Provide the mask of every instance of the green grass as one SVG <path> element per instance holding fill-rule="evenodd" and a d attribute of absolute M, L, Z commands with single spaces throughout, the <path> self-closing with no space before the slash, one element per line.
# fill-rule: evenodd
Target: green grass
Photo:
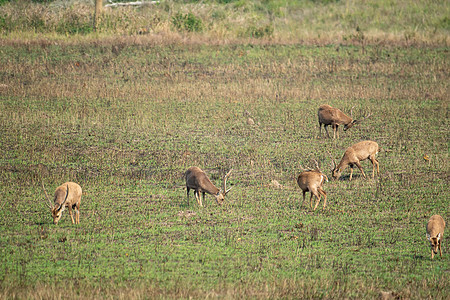
<path fill-rule="evenodd" d="M 236 41 L 256 40 L 265 43 L 299 43 L 318 44 L 341 43 L 383 44 L 387 42 L 405 45 L 448 45 L 450 8 L 445 1 L 416 1 L 406 0 L 394 1 L 390 0 L 350 1 L 298 1 L 288 0 L 190 1 L 164 0 L 158 4 L 136 7 L 104 8 L 96 32 L 92 28 L 93 23 L 94 5 L 92 1 L 83 0 L 25 1 L 0 1 L 0 37 L 22 41 L 39 38 L 46 40 L 55 40 L 91 39 L 100 36 L 118 35 L 135 37 L 141 35 L 150 39 L 180 41 L 191 39 L 198 42 L 211 41 L 215 43 L 228 43 Z"/>
<path fill-rule="evenodd" d="M 62 288 L 67 298 L 217 298 L 375 298 L 382 291 L 391 291 L 402 298 L 448 298 L 449 249 L 444 239 L 444 257 L 431 260 L 424 226 L 431 215 L 437 213 L 449 220 L 448 105 L 448 49 L 440 47 L 406 47 L 370 45 L 328 46 L 232 44 L 223 46 L 187 44 L 155 45 L 151 43 L 103 41 L 29 45 L 4 42 L 0 51 L 0 170 L 0 298 L 57 298 Z M 349 145 L 366 138 L 377 141 L 383 150 L 379 155 L 381 174 L 375 180 L 362 178 L 355 170 L 354 181 L 348 182 L 348 169 L 341 180 L 327 182 L 324 187 L 328 195 L 328 208 L 311 211 L 308 202 L 301 204 L 301 194 L 295 182 L 301 166 L 311 165 L 314 158 L 331 180 L 329 151 L 337 161 Z M 197 207 L 193 195 L 188 208 L 182 173 L 193 164 L 204 169 L 218 186 L 224 173 L 233 168 L 229 183 L 233 188 L 224 206 L 217 206 L 210 195 L 204 208 Z M 41 177 L 48 191 L 69 180 L 78 182 L 83 188 L 80 225 L 73 226 L 66 211 L 58 226 L 53 225 L 41 187 Z M 339 141 L 318 136 L 317 108 L 324 102 L 349 112 L 351 106 L 356 117 L 372 112 L 372 116 L 341 135 Z M 270 184 L 273 179 L 279 181 L 284 187 L 278 190 Z M 370 175 L 371 164 L 364 161 L 363 167 Z M 246 124 L 249 113 L 257 125 Z"/>

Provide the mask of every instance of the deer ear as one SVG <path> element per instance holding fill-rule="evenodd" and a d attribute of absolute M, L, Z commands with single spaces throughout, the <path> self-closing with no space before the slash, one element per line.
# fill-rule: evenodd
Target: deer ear
<path fill-rule="evenodd" d="M 431 238 L 431 237 L 427 232 L 426 235 L 427 240 L 430 240 Z"/>

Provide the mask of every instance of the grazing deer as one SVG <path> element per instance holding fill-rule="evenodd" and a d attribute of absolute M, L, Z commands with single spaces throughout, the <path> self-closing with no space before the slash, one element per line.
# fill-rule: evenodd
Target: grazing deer
<path fill-rule="evenodd" d="M 442 257 L 441 241 L 444 233 L 445 223 L 444 219 L 439 215 L 433 215 L 429 220 L 426 226 L 426 236 L 429 242 L 430 242 L 431 252 L 431 256 L 432 260 L 434 258 L 434 254 L 437 254 L 437 250 L 439 249 L 441 259 Z"/>
<path fill-rule="evenodd" d="M 347 148 L 338 166 L 333 158 L 334 168 L 332 171 L 332 177 L 335 179 L 339 179 L 342 173 L 348 165 L 351 169 L 350 174 L 350 181 L 352 180 L 353 166 L 356 165 L 360 170 L 365 179 L 366 176 L 360 163 L 362 160 L 370 159 L 373 165 L 373 169 L 372 178 L 374 178 L 375 170 L 375 165 L 377 170 L 377 174 L 379 174 L 379 164 L 375 157 L 379 151 L 379 147 L 377 143 L 373 141 L 362 141 L 351 146 Z"/>
<path fill-rule="evenodd" d="M 326 200 L 327 196 L 325 191 L 322 188 L 325 179 L 328 183 L 328 177 L 320 171 L 316 160 L 316 169 L 304 169 L 300 166 L 303 171 L 304 172 L 300 173 L 297 179 L 298 186 L 302 189 L 303 195 L 303 199 L 302 204 L 304 203 L 305 199 L 306 192 L 310 191 L 311 195 L 310 200 L 310 204 L 311 210 L 313 207 L 313 194 L 317 199 L 314 209 L 315 211 L 320 201 L 321 195 L 325 196 L 324 197 L 324 203 L 323 208 L 327 207 L 326 206 Z"/>
<path fill-rule="evenodd" d="M 203 170 L 197 167 L 190 167 L 185 173 L 186 184 L 188 203 L 189 207 L 189 195 L 190 189 L 194 189 L 194 194 L 198 203 L 202 208 L 203 204 L 199 193 L 202 193 L 203 201 L 205 200 L 205 193 L 207 193 L 214 196 L 216 200 L 217 204 L 222 205 L 224 201 L 224 198 L 231 189 L 226 190 L 226 182 L 229 175 L 231 174 L 232 170 L 231 170 L 225 175 L 222 189 L 217 188 L 210 180 Z"/>
<path fill-rule="evenodd" d="M 59 221 L 65 208 L 68 207 L 69 213 L 71 217 L 73 224 L 79 224 L 80 213 L 79 210 L 81 201 L 82 189 L 79 185 L 73 182 L 67 182 L 62 185 L 56 188 L 54 195 L 54 199 L 52 204 L 46 191 L 43 183 L 42 184 L 43 189 L 46 197 L 48 201 L 47 205 L 50 209 L 52 214 L 54 224 L 57 224 Z M 76 210 L 75 211 L 75 221 L 72 213 L 72 209 Z"/>
<path fill-rule="evenodd" d="M 328 137 L 330 137 L 327 128 L 328 125 L 331 125 L 333 129 L 333 138 L 339 138 L 339 134 L 338 127 L 340 125 L 344 125 L 344 132 L 350 128 L 354 125 L 362 121 L 370 116 L 370 114 L 359 120 L 355 120 L 351 117 L 348 116 L 338 109 L 325 104 L 320 106 L 318 110 L 319 128 L 319 133 L 321 137 L 321 129 L 323 124 Z M 351 111 L 351 116 L 352 116 L 352 110 Z"/>

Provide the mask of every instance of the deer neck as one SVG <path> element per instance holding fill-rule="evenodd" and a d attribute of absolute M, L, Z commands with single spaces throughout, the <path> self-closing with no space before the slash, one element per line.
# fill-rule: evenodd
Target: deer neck
<path fill-rule="evenodd" d="M 208 180 L 202 187 L 204 191 L 211 195 L 218 195 L 220 193 L 220 189 L 215 186 L 212 182 Z"/>
<path fill-rule="evenodd" d="M 353 119 L 352 118 L 348 116 L 343 113 L 342 114 L 341 119 L 343 124 L 346 125 L 347 125 L 353 122 Z"/>
<path fill-rule="evenodd" d="M 341 172 L 350 164 L 347 161 L 343 160 L 341 160 L 339 164 L 336 166 L 336 170 L 340 170 Z"/>

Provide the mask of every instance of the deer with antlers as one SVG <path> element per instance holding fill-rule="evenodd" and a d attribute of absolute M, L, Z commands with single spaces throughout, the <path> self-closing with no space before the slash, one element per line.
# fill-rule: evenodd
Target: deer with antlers
<path fill-rule="evenodd" d="M 354 120 L 352 114 L 353 106 L 351 110 L 351 115 L 350 117 L 344 113 L 339 109 L 333 107 L 325 104 L 320 106 L 318 110 L 319 128 L 319 133 L 321 137 L 321 129 L 323 124 L 328 137 L 330 137 L 327 128 L 327 126 L 331 125 L 333 129 L 333 138 L 339 138 L 339 133 L 338 129 L 339 125 L 344 125 L 344 132 L 350 128 L 354 125 L 361 122 L 365 119 L 371 116 L 371 114 L 366 115 L 365 117 L 359 120 Z"/>
<path fill-rule="evenodd" d="M 79 224 L 80 216 L 80 212 L 79 210 L 81 201 L 82 189 L 79 185 L 73 182 L 67 182 L 56 188 L 54 195 L 53 203 L 51 202 L 49 197 L 42 182 L 42 186 L 48 202 L 47 205 L 50 209 L 52 214 L 54 224 L 58 224 L 64 210 L 67 206 L 73 224 Z M 75 212 L 75 220 L 73 216 L 72 210 L 76 211 Z"/>
<path fill-rule="evenodd" d="M 379 163 L 375 158 L 378 153 L 380 149 L 377 143 L 373 141 L 362 141 L 351 146 L 347 148 L 339 164 L 336 163 L 333 157 L 331 157 L 334 164 L 334 167 L 332 171 L 332 177 L 335 179 L 339 179 L 342 173 L 348 165 L 350 168 L 350 181 L 352 180 L 353 168 L 355 164 L 358 167 L 364 177 L 366 177 L 360 162 L 368 159 L 372 162 L 373 168 L 372 178 L 374 178 L 375 172 L 375 166 L 377 170 L 377 174 L 379 174 Z"/>
<path fill-rule="evenodd" d="M 189 193 L 192 188 L 194 190 L 194 194 L 198 203 L 202 208 L 203 204 L 200 194 L 201 193 L 203 197 L 203 202 L 205 199 L 205 193 L 207 193 L 214 196 L 217 204 L 222 205 L 225 199 L 225 197 L 231 189 L 231 188 L 227 190 L 226 187 L 227 178 L 228 178 L 232 171 L 231 169 L 224 177 L 222 189 L 217 188 L 210 180 L 204 171 L 197 167 L 191 167 L 185 172 L 186 186 L 187 191 L 188 207 L 189 205 Z"/>
<path fill-rule="evenodd" d="M 324 203 L 323 208 L 327 207 L 326 206 L 326 201 L 327 197 L 326 192 L 322 189 L 325 179 L 328 183 L 328 177 L 320 171 L 317 161 L 314 160 L 316 164 L 316 169 L 304 169 L 301 165 L 300 168 L 304 171 L 299 174 L 297 180 L 298 185 L 302 190 L 303 194 L 303 198 L 302 205 L 305 200 L 305 196 L 308 191 L 311 193 L 310 202 L 310 206 L 312 210 L 313 207 L 313 196 L 316 196 L 317 200 L 314 209 L 315 211 L 320 201 L 321 196 L 324 195 Z"/>

